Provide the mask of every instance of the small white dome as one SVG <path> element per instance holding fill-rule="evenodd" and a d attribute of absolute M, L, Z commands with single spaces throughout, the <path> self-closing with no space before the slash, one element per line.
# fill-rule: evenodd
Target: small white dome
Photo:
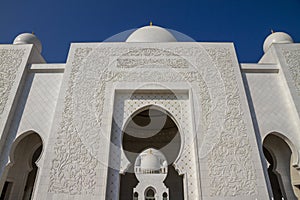
<path fill-rule="evenodd" d="M 142 157 L 141 162 L 141 169 L 150 170 L 159 170 L 161 168 L 159 158 L 158 160 L 157 156 L 153 155 L 151 151 L 150 149 L 146 155 Z"/>
<path fill-rule="evenodd" d="M 177 41 L 175 37 L 167 30 L 163 28 L 156 26 L 147 26 L 140 28 L 135 31 L 127 38 L 126 42 L 158 42 L 156 43 L 163 42 L 175 42 Z"/>
<path fill-rule="evenodd" d="M 265 53 L 270 47 L 273 43 L 293 43 L 293 38 L 292 40 L 291 36 L 286 33 L 282 32 L 275 32 L 271 34 L 265 39 L 263 46 L 263 49 Z"/>
<path fill-rule="evenodd" d="M 40 54 L 42 50 L 42 45 L 40 41 L 34 34 L 28 33 L 23 33 L 19 35 L 18 35 L 13 42 L 13 44 L 32 44 L 36 47 Z"/>

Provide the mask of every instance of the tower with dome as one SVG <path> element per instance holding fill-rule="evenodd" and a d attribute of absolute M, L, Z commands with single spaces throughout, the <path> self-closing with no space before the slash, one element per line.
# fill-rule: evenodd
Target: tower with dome
<path fill-rule="evenodd" d="M 102 42 L 71 44 L 66 63 L 47 63 L 42 54 L 42 43 L 34 33 L 23 33 L 14 38 L 12 44 L 0 44 L 0 192 L 0 200 L 11 200 L 104 199 L 111 200 L 211 200 L 296 199 L 300 197 L 300 44 L 294 42 L 291 36 L 283 32 L 271 32 L 262 45 L 264 53 L 258 63 L 239 63 L 233 43 L 197 42 L 183 33 L 151 24 L 147 26 L 118 33 Z"/>

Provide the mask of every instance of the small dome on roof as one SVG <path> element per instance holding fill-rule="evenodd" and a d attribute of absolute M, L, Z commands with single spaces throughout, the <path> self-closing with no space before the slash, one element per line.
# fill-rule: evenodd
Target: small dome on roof
<path fill-rule="evenodd" d="M 270 47 L 273 43 L 293 43 L 293 38 L 292 40 L 291 36 L 286 33 L 282 32 L 275 32 L 271 34 L 265 39 L 263 46 L 263 49 L 265 53 Z"/>
<path fill-rule="evenodd" d="M 146 155 L 141 158 L 141 169 L 150 170 L 159 170 L 161 167 L 160 162 L 157 156 L 153 154 L 151 149 L 149 149 Z"/>
<path fill-rule="evenodd" d="M 166 29 L 158 26 L 154 26 L 150 25 L 151 26 L 146 26 L 138 29 L 131 34 L 127 39 L 126 42 L 175 42 L 177 41 L 173 34 L 171 33 Z"/>
<path fill-rule="evenodd" d="M 33 44 L 37 49 L 40 54 L 42 50 L 42 45 L 40 41 L 34 34 L 28 33 L 23 33 L 19 35 L 14 39 L 13 44 Z"/>

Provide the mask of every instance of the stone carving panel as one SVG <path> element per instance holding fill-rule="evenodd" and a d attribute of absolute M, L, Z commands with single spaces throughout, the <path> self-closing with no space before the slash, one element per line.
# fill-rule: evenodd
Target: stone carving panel
<path fill-rule="evenodd" d="M 57 133 L 56 143 L 54 149 L 56 157 L 53 159 L 50 174 L 50 182 L 48 191 L 54 193 L 64 193 L 72 195 L 81 194 L 90 194 L 94 192 L 96 181 L 95 179 L 96 175 L 95 167 L 96 169 L 98 162 L 90 153 L 81 140 L 74 124 L 73 116 L 76 111 L 73 107 L 74 101 L 75 101 L 73 95 L 75 87 L 75 78 L 78 74 L 80 70 L 80 64 L 85 57 L 92 50 L 88 48 L 86 49 L 77 49 L 75 53 L 75 58 L 72 64 L 72 70 L 70 74 L 70 78 L 68 84 L 68 88 L 66 92 L 64 103 L 65 106 L 62 115 L 62 120 L 60 124 L 60 129 Z"/>
<path fill-rule="evenodd" d="M 105 174 L 107 165 L 118 166 L 123 166 L 121 158 L 117 156 L 114 162 L 105 157 L 109 153 L 120 150 L 117 141 L 111 140 L 111 130 L 104 129 L 110 121 L 107 116 L 113 97 L 112 93 L 112 84 L 126 82 L 163 84 L 164 81 L 173 83 L 184 82 L 188 83 L 193 90 L 196 112 L 201 113 L 200 119 L 195 122 L 196 133 L 187 129 L 181 159 L 175 162 L 180 173 L 189 173 L 192 177 L 187 179 L 187 186 L 190 192 L 188 195 L 191 200 L 200 198 L 197 192 L 198 169 L 194 166 L 189 166 L 190 161 L 196 158 L 208 158 L 210 167 L 210 178 L 211 196 L 223 196 L 251 194 L 256 192 L 254 170 L 250 155 L 250 148 L 243 119 L 243 115 L 240 105 L 239 93 L 231 62 L 230 55 L 226 49 L 220 50 L 208 49 L 207 51 L 199 45 L 185 48 L 178 46 L 163 48 L 146 48 L 119 46 L 121 47 L 109 47 L 100 45 L 96 48 L 77 48 L 72 63 L 71 71 L 64 101 L 64 109 L 55 147 L 55 156 L 51 167 L 49 192 L 75 194 L 94 193 L 96 182 L 96 169 L 101 162 Z M 179 121 L 184 125 L 189 126 L 188 122 L 183 119 L 188 119 L 189 113 L 185 112 Z M 179 59 L 175 63 L 169 59 L 160 60 L 160 56 Z M 196 145 L 200 150 L 199 155 L 193 150 Z M 169 67 L 156 68 L 152 66 L 157 64 Z M 159 102 L 161 105 L 167 107 L 172 104 Z M 109 149 L 109 144 L 114 144 L 114 150 Z M 227 173 L 222 173 L 219 169 L 225 169 Z M 146 100 L 139 100 L 144 105 Z M 223 162 L 224 157 L 230 162 Z M 132 112 L 132 108 L 125 116 Z M 148 69 L 145 65 L 151 65 Z M 117 124 L 119 119 L 115 119 Z"/>
<path fill-rule="evenodd" d="M 77 78 L 76 82 L 78 86 L 75 87 L 77 97 L 75 98 L 77 102 L 73 105 L 77 110 L 75 119 L 78 130 L 90 130 L 88 131 L 79 131 L 80 136 L 87 147 L 92 154 L 100 159 L 99 147 L 101 146 L 98 142 L 101 137 L 107 138 L 107 135 L 102 135 L 103 131 L 99 131 L 102 122 L 102 112 L 104 101 L 109 101 L 107 96 L 105 100 L 106 85 L 113 82 L 124 82 L 128 81 L 137 82 L 154 82 L 158 83 L 167 82 L 189 82 L 193 84 L 198 98 L 205 98 L 198 89 L 208 88 L 211 90 L 205 93 L 213 96 L 212 105 L 214 105 L 210 111 L 210 113 L 205 116 L 208 129 L 206 143 L 202 145 L 206 149 L 202 151 L 203 155 L 210 150 L 215 143 L 213 142 L 220 132 L 223 117 L 225 108 L 219 105 L 224 104 L 223 93 L 224 87 L 219 73 L 214 70 L 212 65 L 203 53 L 204 52 L 192 47 L 191 50 L 201 53 L 188 69 L 160 68 L 159 69 L 153 68 L 146 69 L 142 67 L 140 68 L 118 70 L 116 61 L 119 57 L 124 58 L 124 55 L 137 55 L 129 48 L 119 48 L 114 51 L 110 49 L 111 53 L 116 57 L 107 61 L 107 48 L 93 49 L 92 53 L 85 58 L 84 64 Z M 160 55 L 163 50 L 157 49 L 145 50 L 141 49 L 142 55 L 148 55 L 149 53 L 144 53 L 150 51 L 151 55 Z M 221 118 L 215 124 L 215 126 L 209 126 L 209 121 L 213 118 Z M 180 52 L 178 47 L 175 49 L 180 57 L 185 57 Z M 201 132 L 201 121 L 198 121 L 197 129 Z M 198 66 L 202 66 L 202 71 L 198 71 Z M 85 102 L 89 102 L 89 106 L 85 108 Z M 121 52 L 119 56 L 115 55 L 117 51 Z M 87 122 L 87 115 L 91 117 Z M 188 54 L 194 54 L 192 51 Z M 205 103 L 201 104 L 207 107 Z M 154 53 L 156 50 L 159 54 Z M 208 86 L 201 86 L 203 84 Z M 95 115 L 97 117 L 92 119 Z M 187 53 L 185 50 L 183 53 Z M 174 54 L 169 53 L 173 56 Z"/>
<path fill-rule="evenodd" d="M 283 50 L 283 54 L 285 58 L 286 62 L 288 66 L 288 68 L 291 74 L 292 79 L 294 83 L 294 85 L 298 94 L 299 97 L 300 95 L 300 50 L 298 49 L 296 50 Z"/>
<path fill-rule="evenodd" d="M 0 102 L 0 120 L 6 104 L 8 100 L 9 94 L 11 90 L 13 84 L 16 77 L 16 73 L 22 62 L 22 59 L 25 52 L 25 49 L 4 49 L 4 48 L 0 50 Z"/>
<path fill-rule="evenodd" d="M 123 68 L 131 68 L 141 66 L 148 66 L 150 65 L 160 67 L 170 66 L 173 68 L 183 68 L 188 66 L 188 64 L 184 59 L 172 58 L 154 58 L 144 59 L 140 59 L 134 58 L 136 59 L 130 58 L 123 59 L 121 58 L 117 60 L 118 64 L 118 67 Z"/>
<path fill-rule="evenodd" d="M 214 196 L 225 196 L 248 195 L 253 195 L 257 193 L 256 176 L 253 162 L 251 156 L 251 148 L 247 134 L 246 126 L 244 120 L 243 111 L 241 105 L 241 100 L 239 94 L 238 84 L 233 69 L 231 55 L 229 49 L 223 48 L 214 49 L 212 48 L 207 50 L 213 61 L 220 71 L 222 69 L 222 78 L 225 84 L 226 98 L 226 113 L 225 117 L 224 130 L 222 131 L 220 139 L 214 147 L 210 154 L 208 156 L 208 160 L 210 181 L 211 195 Z"/>
<path fill-rule="evenodd" d="M 134 50 L 124 54 L 119 58 L 117 60 L 117 67 L 124 68 L 142 67 L 146 67 L 150 65 L 152 67 L 156 66 L 157 67 L 185 68 L 187 68 L 189 65 L 188 61 L 175 54 L 170 51 L 167 51 L 153 48 L 143 48 L 145 49 Z"/>

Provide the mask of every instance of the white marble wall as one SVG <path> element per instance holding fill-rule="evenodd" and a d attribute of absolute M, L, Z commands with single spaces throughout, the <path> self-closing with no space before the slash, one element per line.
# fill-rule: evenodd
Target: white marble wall
<path fill-rule="evenodd" d="M 177 170 L 184 175 L 185 199 L 202 199 L 207 200 L 220 199 L 269 199 L 268 192 L 261 159 L 263 155 L 259 151 L 262 140 L 268 133 L 277 132 L 283 135 L 295 146 L 293 151 L 300 151 L 299 95 L 298 91 L 299 45 L 275 45 L 270 48 L 276 56 L 269 60 L 277 63 L 253 65 L 241 65 L 249 90 L 250 104 L 254 109 L 260 135 L 255 135 L 252 121 L 239 66 L 233 45 L 229 43 L 146 43 L 89 43 L 85 44 L 72 44 L 67 64 L 36 64 L 25 66 L 33 61 L 45 62 L 41 57 L 32 57 L 32 45 L 0 45 L 0 51 L 4 51 L 0 63 L 0 69 L 5 78 L 1 83 L 5 85 L 0 104 L 0 124 L 1 134 L 10 115 L 12 120 L 8 137 L 2 134 L 0 145 L 2 149 L 1 165 L 3 170 L 8 161 L 8 156 L 11 145 L 16 138 L 25 132 L 34 131 L 42 137 L 44 147 L 41 158 L 37 163 L 40 168 L 33 199 L 104 199 L 106 195 L 109 158 L 113 113 L 118 111 L 115 99 L 118 92 L 129 93 L 137 89 L 151 91 L 154 96 L 156 91 L 169 90 L 184 93 L 185 97 L 184 101 L 172 101 L 163 97 L 155 102 L 150 99 L 137 101 L 138 105 L 134 104 L 130 111 L 134 113 L 134 106 L 142 107 L 149 104 L 156 104 L 173 112 L 184 137 L 179 159 L 174 163 Z M 182 107 L 180 116 L 174 111 L 176 102 Z M 16 112 L 11 112 L 14 99 L 18 100 L 14 107 Z M 293 162 L 295 166 L 299 161 L 295 155 Z M 127 101 L 124 107 L 132 105 Z"/>
<path fill-rule="evenodd" d="M 299 83 L 297 70 L 300 70 L 300 60 L 298 56 L 296 56 L 300 48 L 298 44 L 275 44 L 268 50 L 273 52 L 273 63 L 269 63 L 270 68 L 266 71 L 261 68 L 264 64 L 263 63 L 257 64 L 243 64 L 242 66 L 247 82 L 248 82 L 249 92 L 254 108 L 255 113 L 252 113 L 256 116 L 258 128 L 261 135 L 261 140 L 263 141 L 267 134 L 275 133 L 285 140 L 289 145 L 293 152 L 292 164 L 299 169 L 300 141 L 300 121 L 298 107 L 300 94 L 297 88 Z M 295 70 L 290 70 L 291 67 Z"/>
<path fill-rule="evenodd" d="M 185 199 L 267 199 L 268 195 L 257 146 L 235 53 L 232 44 L 184 43 L 153 44 L 95 43 L 93 44 L 72 44 L 65 73 L 48 144 L 45 154 L 47 155 L 36 194 L 36 199 L 98 199 L 105 196 L 110 138 L 113 113 L 113 106 L 116 84 L 121 85 L 126 89 L 131 84 L 139 85 L 145 83 L 150 90 L 154 88 L 150 84 L 164 86 L 183 82 L 187 84 L 191 95 L 189 105 L 192 130 L 190 138 L 183 148 L 183 152 L 187 153 L 184 157 L 188 158 L 188 151 L 191 156 L 190 161 L 184 161 L 178 167 L 179 171 L 187 176 L 186 170 L 194 171 L 196 179 L 186 182 L 185 189 Z M 226 169 L 223 173 L 220 168 Z M 192 164 L 195 159 L 196 164 Z"/>

